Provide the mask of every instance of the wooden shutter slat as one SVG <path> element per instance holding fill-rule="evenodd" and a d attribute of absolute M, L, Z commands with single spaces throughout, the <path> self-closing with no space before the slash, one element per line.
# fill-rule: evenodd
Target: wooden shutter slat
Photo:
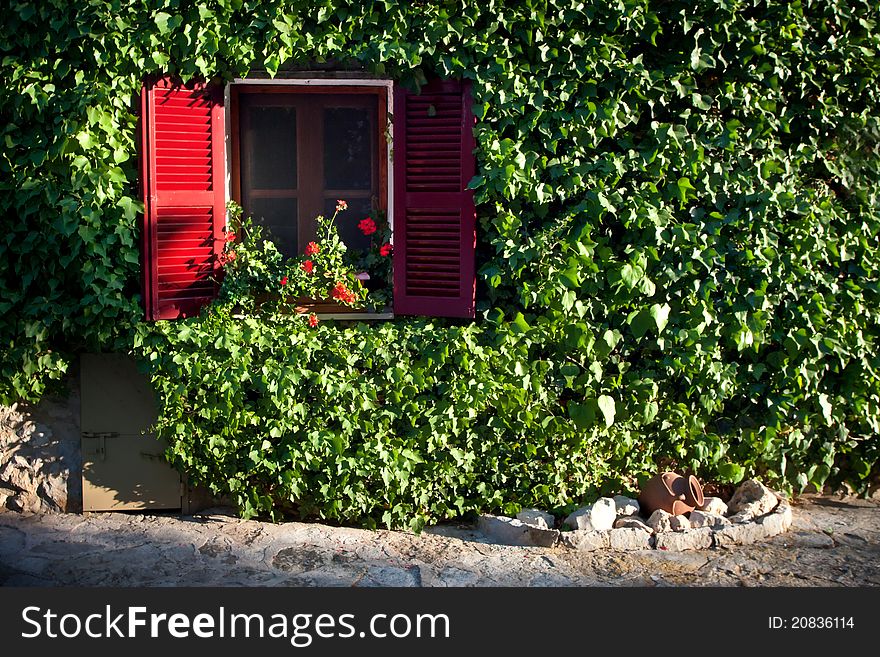
<path fill-rule="evenodd" d="M 473 192 L 466 189 L 475 172 L 472 102 L 469 82 L 432 80 L 417 94 L 396 87 L 394 101 L 394 202 L 393 230 L 394 250 L 394 311 L 398 314 L 473 318 L 475 313 L 475 265 L 474 260 L 476 219 Z"/>
<path fill-rule="evenodd" d="M 143 238 L 145 307 L 147 320 L 172 319 L 193 315 L 216 295 L 221 271 L 217 258 L 223 247 L 222 231 L 225 224 L 225 140 L 222 89 L 219 85 L 195 83 L 184 86 L 168 78 L 145 84 L 142 95 L 142 174 L 145 209 Z"/>

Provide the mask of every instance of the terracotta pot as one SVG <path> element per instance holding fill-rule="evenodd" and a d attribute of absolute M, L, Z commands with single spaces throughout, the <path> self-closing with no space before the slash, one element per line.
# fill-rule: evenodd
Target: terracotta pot
<path fill-rule="evenodd" d="M 658 509 L 662 509 L 674 515 L 681 515 L 692 511 L 703 504 L 704 498 L 701 485 L 695 476 L 684 477 L 674 472 L 664 472 L 653 477 L 642 487 L 638 501 L 644 514 L 649 515 Z"/>

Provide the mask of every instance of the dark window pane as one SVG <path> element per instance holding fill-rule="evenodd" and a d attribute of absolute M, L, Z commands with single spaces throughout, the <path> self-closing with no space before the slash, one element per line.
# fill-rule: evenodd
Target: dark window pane
<path fill-rule="evenodd" d="M 297 183 L 296 113 L 293 107 L 269 107 L 253 106 L 247 108 L 248 117 L 244 123 L 247 131 L 242 140 L 247 145 L 243 157 L 247 157 L 250 170 L 249 187 L 257 189 L 296 189 Z"/>
<path fill-rule="evenodd" d="M 298 227 L 297 199 L 282 199 L 264 198 L 262 199 L 252 199 L 246 209 L 256 222 L 268 228 L 268 235 L 278 247 L 279 251 L 288 256 L 294 256 L 299 252 L 297 235 Z"/>
<path fill-rule="evenodd" d="M 371 208 L 370 199 L 347 199 L 348 209 L 339 213 L 336 219 L 337 228 L 341 239 L 349 249 L 368 249 L 372 240 L 378 240 L 378 232 L 370 236 L 365 236 L 358 227 L 359 222 L 368 216 L 376 220 Z M 336 199 L 325 199 L 324 212 L 327 217 L 332 217 L 336 207 Z"/>
<path fill-rule="evenodd" d="M 372 190 L 372 136 L 376 133 L 374 112 L 365 108 L 346 108 L 325 108 L 323 117 L 324 129 L 324 172 L 325 190 Z"/>

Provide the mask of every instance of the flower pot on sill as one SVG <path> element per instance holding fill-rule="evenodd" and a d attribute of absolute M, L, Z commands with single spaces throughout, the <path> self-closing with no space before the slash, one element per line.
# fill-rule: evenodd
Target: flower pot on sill
<path fill-rule="evenodd" d="M 349 313 L 355 314 L 368 312 L 363 308 L 354 308 L 342 304 L 330 299 L 316 299 L 308 297 L 301 297 L 285 296 L 278 293 L 262 293 L 254 296 L 255 305 L 257 309 L 265 303 L 272 301 L 283 301 L 284 305 L 278 310 L 300 314 L 314 314 Z"/>
<path fill-rule="evenodd" d="M 367 311 L 362 308 L 353 308 L 330 299 L 315 299 L 303 297 L 293 300 L 288 301 L 293 304 L 295 312 L 303 314 L 311 313 L 320 314 L 343 313 L 363 313 Z"/>

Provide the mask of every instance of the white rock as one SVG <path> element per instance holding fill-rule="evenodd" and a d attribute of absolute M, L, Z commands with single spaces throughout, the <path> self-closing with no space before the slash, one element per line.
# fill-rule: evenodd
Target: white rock
<path fill-rule="evenodd" d="M 615 502 L 610 498 L 601 498 L 593 504 L 583 507 L 570 514 L 565 520 L 565 524 L 574 529 L 588 531 L 610 530 L 612 527 L 617 516 Z"/>
<path fill-rule="evenodd" d="M 652 535 L 638 528 L 627 527 L 625 528 L 612 529 L 609 534 L 610 543 L 610 547 L 615 550 L 625 551 L 651 549 L 653 539 Z"/>
<path fill-rule="evenodd" d="M 704 497 L 704 504 L 697 509 L 700 511 L 723 516 L 727 515 L 728 509 L 728 505 L 719 498 L 717 497 Z"/>
<path fill-rule="evenodd" d="M 722 527 L 730 524 L 730 521 L 722 515 L 696 510 L 691 512 L 689 520 L 692 528 L 697 528 L 710 527 L 708 528 Z"/>
<path fill-rule="evenodd" d="M 672 531 L 671 521 L 672 515 L 664 510 L 660 509 L 656 509 L 651 515 L 647 522 L 647 524 L 657 533 Z"/>
<path fill-rule="evenodd" d="M 557 530 L 541 529 L 527 525 L 519 520 L 507 517 L 484 514 L 478 518 L 478 530 L 494 541 L 501 544 L 520 546 L 527 546 L 550 547 L 556 544 L 561 533 Z"/>
<path fill-rule="evenodd" d="M 657 536 L 655 542 L 656 549 L 678 552 L 688 550 L 709 549 L 713 544 L 713 533 L 711 529 L 707 528 L 702 528 L 679 532 L 668 532 Z"/>
<path fill-rule="evenodd" d="M 525 524 L 543 529 L 552 529 L 555 524 L 555 519 L 553 515 L 537 509 L 526 508 L 521 510 L 517 515 L 516 518 Z"/>
<path fill-rule="evenodd" d="M 609 531 L 592 531 L 576 530 L 571 532 L 562 532 L 560 536 L 560 541 L 562 545 L 579 551 L 590 552 L 609 547 Z"/>
<path fill-rule="evenodd" d="M 615 529 L 622 528 L 637 528 L 652 534 L 653 530 L 650 526 L 645 523 L 641 518 L 632 516 L 624 516 L 626 517 L 621 517 L 616 520 L 614 526 Z"/>
<path fill-rule="evenodd" d="M 690 521 L 683 515 L 675 515 L 670 518 L 670 526 L 673 532 L 682 532 L 690 529 L 691 527 Z"/>
<path fill-rule="evenodd" d="M 638 514 L 640 510 L 640 506 L 637 500 L 621 495 L 617 495 L 613 497 L 616 508 L 617 517 L 634 516 Z"/>
<path fill-rule="evenodd" d="M 728 503 L 728 514 L 735 514 L 745 512 L 749 513 L 754 517 L 765 515 L 774 509 L 778 502 L 776 495 L 769 489 L 756 479 L 749 479 L 741 484 Z"/>
<path fill-rule="evenodd" d="M 590 514 L 590 519 L 593 530 L 611 530 L 617 517 L 617 508 L 613 499 L 604 497 L 596 501 L 592 506 Z"/>
<path fill-rule="evenodd" d="M 766 531 L 768 536 L 772 536 L 780 534 L 786 531 L 791 527 L 792 521 L 792 512 L 790 504 L 785 499 L 780 499 L 776 509 L 770 514 L 763 517 L 759 521 Z"/>

